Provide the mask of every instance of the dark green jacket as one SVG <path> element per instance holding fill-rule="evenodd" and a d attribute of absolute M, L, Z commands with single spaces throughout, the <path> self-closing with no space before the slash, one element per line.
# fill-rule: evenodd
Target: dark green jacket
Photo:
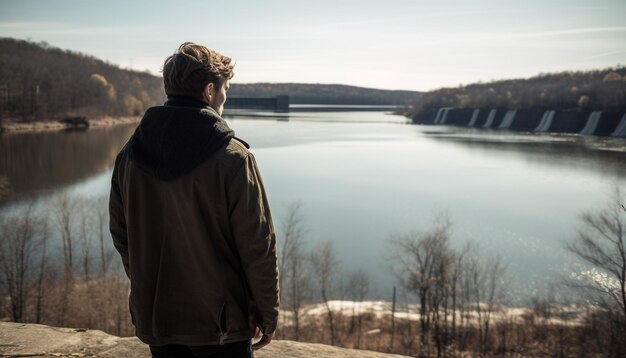
<path fill-rule="evenodd" d="M 171 344 L 202 345 L 220 344 L 250 339 L 257 325 L 267 334 L 276 330 L 279 300 L 275 235 L 265 190 L 254 158 L 244 142 L 234 138 L 233 132 L 214 110 L 204 104 L 184 99 L 173 99 L 162 106 L 149 109 L 132 137 L 117 157 L 111 183 L 110 208 L 110 228 L 113 239 L 131 283 L 130 309 L 137 336 L 145 343 L 153 345 Z"/>

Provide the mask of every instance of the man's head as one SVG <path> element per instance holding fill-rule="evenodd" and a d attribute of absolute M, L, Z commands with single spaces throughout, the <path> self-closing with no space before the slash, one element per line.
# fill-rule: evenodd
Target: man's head
<path fill-rule="evenodd" d="M 182 44 L 174 54 L 166 59 L 163 68 L 163 76 L 165 92 L 169 96 L 185 96 L 197 98 L 205 101 L 221 115 L 226 97 L 225 92 L 229 86 L 229 81 L 234 75 L 233 70 L 234 66 L 231 58 L 222 55 L 206 47 L 189 42 Z"/>

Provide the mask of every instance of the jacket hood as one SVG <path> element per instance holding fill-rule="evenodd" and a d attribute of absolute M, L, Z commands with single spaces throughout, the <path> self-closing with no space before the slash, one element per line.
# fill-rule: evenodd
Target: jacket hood
<path fill-rule="evenodd" d="M 190 172 L 227 144 L 234 135 L 234 131 L 230 129 L 225 121 L 207 104 L 199 100 L 187 98 L 169 98 L 165 105 L 148 108 L 140 123 L 127 145 L 130 160 L 152 175 L 162 180 L 172 180 Z"/>

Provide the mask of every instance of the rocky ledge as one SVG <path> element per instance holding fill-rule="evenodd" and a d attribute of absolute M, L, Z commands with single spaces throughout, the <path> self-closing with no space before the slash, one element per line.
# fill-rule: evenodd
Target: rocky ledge
<path fill-rule="evenodd" d="M 129 358 L 150 357 L 149 348 L 135 337 L 123 338 L 113 336 L 97 330 L 90 330 L 52 327 L 43 325 L 6 322 L 0 322 L 0 357 L 125 357 Z M 271 344 L 255 353 L 256 358 L 283 357 L 363 358 L 397 358 L 404 356 L 386 354 L 375 352 L 340 348 L 326 345 L 275 340 Z"/>

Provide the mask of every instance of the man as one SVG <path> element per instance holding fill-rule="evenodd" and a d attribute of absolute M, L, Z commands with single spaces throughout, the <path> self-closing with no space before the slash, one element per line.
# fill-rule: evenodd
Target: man
<path fill-rule="evenodd" d="M 138 337 L 150 346 L 153 357 L 223 357 L 252 357 L 252 350 L 270 343 L 277 325 L 278 307 L 278 275 L 274 229 L 264 188 L 255 160 L 246 143 L 234 137 L 234 133 L 221 117 L 233 69 L 231 59 L 207 48 L 193 43 L 183 43 L 174 54 L 165 60 L 163 71 L 164 86 L 168 99 L 164 105 L 148 109 L 132 137 L 117 156 L 113 173 L 110 200 L 110 228 L 113 240 L 131 284 L 129 303 L 132 320 Z M 262 334 L 261 341 L 250 346 L 256 329 Z"/>

